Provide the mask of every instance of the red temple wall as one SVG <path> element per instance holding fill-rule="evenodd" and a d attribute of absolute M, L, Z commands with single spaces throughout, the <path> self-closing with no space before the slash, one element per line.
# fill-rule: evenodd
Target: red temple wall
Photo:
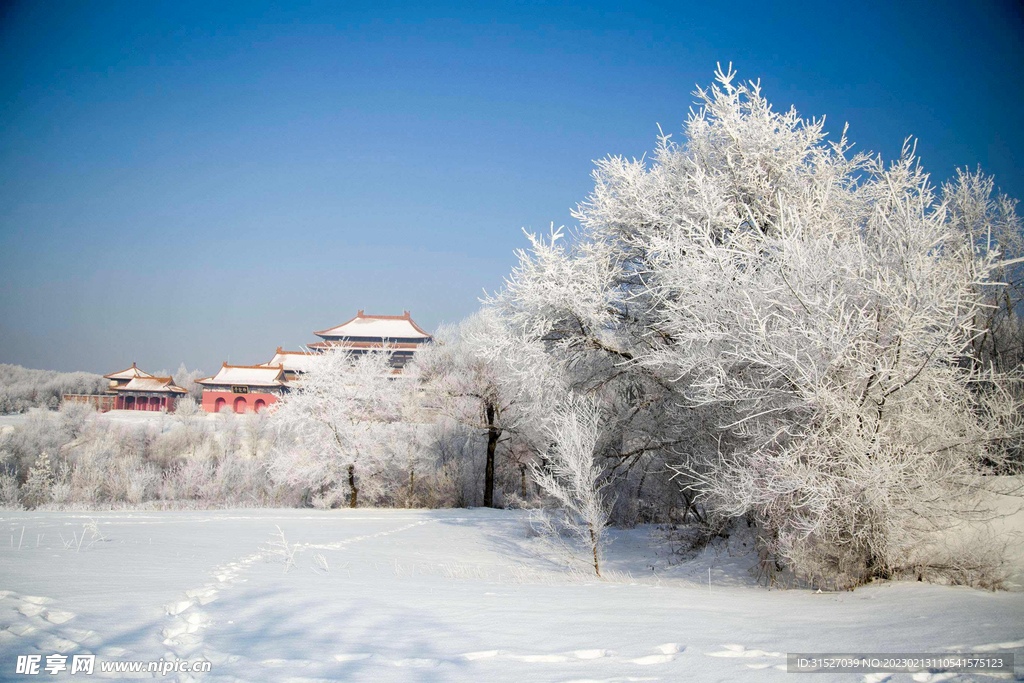
<path fill-rule="evenodd" d="M 223 410 L 231 410 L 235 412 L 253 412 L 257 407 L 257 403 L 262 401 L 258 409 L 262 409 L 270 406 L 280 400 L 278 395 L 270 393 L 256 393 L 240 394 L 229 392 L 204 390 L 202 398 L 202 408 L 207 412 L 219 412 Z M 244 411 L 236 411 L 236 404 L 244 407 Z"/>
<path fill-rule="evenodd" d="M 156 411 L 165 410 L 168 412 L 174 412 L 178 400 L 178 396 L 152 396 L 146 397 L 140 396 L 119 394 L 116 398 L 113 408 L 119 410 L 135 410 Z"/>

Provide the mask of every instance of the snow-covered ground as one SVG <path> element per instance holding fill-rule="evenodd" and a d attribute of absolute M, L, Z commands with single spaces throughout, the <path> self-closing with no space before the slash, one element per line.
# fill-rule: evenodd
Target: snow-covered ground
<path fill-rule="evenodd" d="M 213 665 L 204 680 L 279 681 L 785 681 L 786 652 L 924 652 L 1011 649 L 1024 661 L 1024 593 L 983 591 L 914 583 L 880 585 L 838 594 L 763 589 L 745 570 L 750 557 L 708 552 L 693 561 L 669 567 L 658 552 L 658 538 L 649 527 L 615 532 L 606 567 L 613 580 L 574 579 L 543 554 L 527 533 L 524 512 L 484 510 L 411 511 L 407 510 L 248 510 L 238 511 L 102 513 L 17 512 L 0 515 L 0 681 L 14 678 L 16 655 L 94 653 L 99 661 L 207 658 Z M 278 526 L 297 549 L 290 572 L 281 558 L 262 552 Z M 807 681 L 883 681 L 887 676 L 816 674 Z M 949 674 L 892 675 L 891 682 L 951 680 Z M 100 536 L 87 531 L 80 548 L 76 544 L 92 519 Z M 88 677 L 63 673 L 46 679 L 79 680 Z M 953 680 L 998 680 L 980 675 Z M 1015 678 L 1024 678 L 1021 660 Z"/>
<path fill-rule="evenodd" d="M 23 413 L 19 414 L 0 414 L 0 430 L 6 427 L 14 427 L 20 425 L 28 419 L 28 413 Z"/>

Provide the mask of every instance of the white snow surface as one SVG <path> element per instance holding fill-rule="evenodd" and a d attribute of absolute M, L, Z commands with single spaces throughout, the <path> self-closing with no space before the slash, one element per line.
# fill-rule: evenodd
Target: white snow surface
<path fill-rule="evenodd" d="M 0 680 L 13 680 L 17 654 L 92 653 L 100 660 L 208 659 L 213 671 L 198 677 L 211 681 L 786 681 L 786 652 L 920 652 L 1013 650 L 1017 658 L 1016 680 L 1024 679 L 1024 592 L 992 592 L 919 583 L 890 583 L 835 594 L 798 590 L 766 590 L 749 575 L 750 553 L 711 550 L 688 562 L 669 566 L 659 551 L 658 535 L 649 527 L 614 532 L 605 567 L 610 581 L 570 576 L 526 534 L 525 512 L 477 509 L 434 511 L 392 510 L 264 510 L 92 513 L 0 512 Z M 911 675 L 815 674 L 807 681 L 997 681 L 985 675 L 955 676 L 937 672 Z M 294 566 L 287 573 L 281 556 L 263 552 L 278 526 L 294 549 Z M 87 532 L 80 548 L 63 546 L 94 520 L 100 537 Z M 82 680 L 66 673 L 23 679 Z M 163 680 L 192 680 L 185 674 L 174 674 Z"/>

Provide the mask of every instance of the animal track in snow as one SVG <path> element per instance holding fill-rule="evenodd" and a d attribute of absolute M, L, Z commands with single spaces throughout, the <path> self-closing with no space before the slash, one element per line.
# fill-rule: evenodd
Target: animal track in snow
<path fill-rule="evenodd" d="M 724 650 L 704 653 L 708 656 L 730 658 L 778 657 L 784 656 L 778 652 L 768 652 L 763 650 L 753 649 L 746 649 L 744 646 L 736 644 L 722 644 Z"/>
<path fill-rule="evenodd" d="M 72 612 L 56 610 L 48 610 L 41 616 L 46 620 L 54 624 L 60 625 L 74 618 L 76 615 Z"/>
<path fill-rule="evenodd" d="M 499 650 L 488 650 L 486 651 L 481 651 L 465 653 L 461 655 L 462 658 L 469 661 L 473 661 L 481 659 L 492 658 L 499 654 Z"/>
<path fill-rule="evenodd" d="M 353 654 L 337 654 L 333 656 L 335 661 L 344 663 L 345 662 L 359 661 L 368 659 L 374 655 L 367 653 L 355 653 Z"/>
<path fill-rule="evenodd" d="M 53 598 L 34 596 L 22 596 L 22 601 L 38 605 L 43 605 L 48 604 L 53 602 Z"/>
<path fill-rule="evenodd" d="M 562 683 L 630 683 L 650 681 L 658 681 L 662 679 L 655 677 L 643 677 L 628 676 L 624 677 L 617 677 L 597 679 L 588 678 L 586 679 L 572 679 Z"/>
<path fill-rule="evenodd" d="M 27 617 L 31 617 L 41 615 L 45 610 L 45 608 L 38 604 L 26 603 L 17 608 L 18 612 Z"/>
<path fill-rule="evenodd" d="M 891 674 L 887 673 L 872 673 L 864 676 L 861 683 L 884 683 L 891 678 Z"/>
<path fill-rule="evenodd" d="M 16 624 L 8 627 L 7 630 L 18 637 L 24 637 L 29 635 L 37 630 L 36 627 L 26 624 Z"/>
<path fill-rule="evenodd" d="M 646 666 L 669 663 L 675 659 L 675 655 L 683 651 L 686 648 L 677 643 L 664 643 L 655 647 L 661 654 L 654 654 L 627 660 L 631 663 L 642 666 Z"/>
<path fill-rule="evenodd" d="M 439 660 L 430 658 L 408 658 L 404 659 L 394 660 L 392 663 L 396 666 L 402 667 L 421 668 L 432 668 L 437 666 L 440 664 Z"/>
<path fill-rule="evenodd" d="M 920 672 L 912 675 L 912 680 L 918 683 L 937 683 L 951 679 L 959 676 L 961 674 L 954 672 L 942 672 L 938 673 Z"/>
<path fill-rule="evenodd" d="M 62 654 L 87 652 L 84 648 L 96 646 L 101 640 L 94 631 L 74 628 L 61 628 L 59 627 L 75 618 L 76 614 L 68 610 L 52 609 L 46 607 L 56 602 L 52 598 L 32 595 L 20 596 L 12 591 L 0 591 L 0 600 L 14 612 L 21 615 L 24 619 L 0 627 L 0 642 L 13 642 L 19 639 L 28 639 L 37 649 L 45 652 Z"/>
<path fill-rule="evenodd" d="M 217 600 L 220 592 L 248 580 L 240 577 L 251 565 L 267 555 L 261 551 L 214 567 L 211 573 L 214 581 L 197 588 L 185 591 L 184 597 L 167 604 L 163 608 L 170 620 L 160 633 L 164 643 L 171 651 L 168 656 L 190 658 L 199 651 L 205 660 L 217 663 L 232 663 L 239 660 L 239 656 L 203 649 L 202 631 L 212 623 L 198 607 Z M 339 549 L 355 542 L 396 533 L 425 524 L 432 520 L 422 520 L 393 529 L 356 537 L 325 545 L 297 544 L 293 546 L 297 551 L 312 548 L 323 549 Z M 437 666 L 438 660 L 418 659 L 406 659 L 393 662 L 396 666 L 423 667 Z M 287 660 L 267 659 L 259 663 L 271 667 L 309 665 L 305 660 Z M 369 658 L 370 654 L 335 655 L 335 662 L 354 661 Z"/>
<path fill-rule="evenodd" d="M 644 666 L 658 664 L 662 664 L 670 662 L 675 658 L 672 655 L 661 654 L 657 655 L 650 655 L 629 660 L 632 663 Z"/>
<path fill-rule="evenodd" d="M 539 654 L 535 655 L 510 655 L 511 658 L 520 661 L 530 663 L 551 663 L 568 661 L 569 658 L 563 655 L 553 654 Z"/>
<path fill-rule="evenodd" d="M 44 634 L 36 644 L 37 649 L 47 652 L 65 654 L 80 648 L 80 644 L 72 640 L 53 634 Z"/>
<path fill-rule="evenodd" d="M 1024 640 L 1019 640 L 1015 641 L 1008 641 L 975 646 L 968 648 L 972 651 L 981 652 L 988 652 L 1020 648 L 1024 648 Z"/>
<path fill-rule="evenodd" d="M 194 604 L 191 600 L 185 600 L 183 601 L 177 601 L 165 605 L 165 610 L 168 615 L 175 616 L 186 610 Z"/>
<path fill-rule="evenodd" d="M 277 667 L 304 667 L 308 666 L 312 663 L 307 660 L 299 660 L 279 658 L 272 658 L 258 662 L 264 666 Z"/>
<path fill-rule="evenodd" d="M 186 596 L 193 600 L 198 600 L 200 605 L 204 605 L 217 599 L 217 589 L 210 587 L 205 587 L 203 588 L 186 591 Z"/>
<path fill-rule="evenodd" d="M 66 629 L 66 634 L 84 646 L 90 647 L 94 647 L 100 644 L 102 641 L 98 633 L 92 630 L 78 629 L 68 628 L 70 629 Z"/>

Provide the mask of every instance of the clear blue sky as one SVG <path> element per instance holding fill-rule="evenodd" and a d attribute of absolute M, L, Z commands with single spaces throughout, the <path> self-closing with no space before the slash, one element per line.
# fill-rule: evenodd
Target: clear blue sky
<path fill-rule="evenodd" d="M 218 5 L 205 2 L 4 3 L 0 23 L 0 361 L 41 368 L 111 372 L 136 361 L 146 369 L 176 368 L 180 362 L 212 372 L 223 361 L 253 363 L 269 360 L 274 349 L 316 341 L 311 331 L 340 323 L 356 312 L 398 313 L 407 308 L 426 329 L 472 313 L 482 290 L 499 288 L 527 229 L 571 223 L 570 210 L 589 191 L 592 160 L 613 153 L 638 156 L 653 148 L 657 122 L 669 132 L 680 130 L 697 84 L 709 84 L 716 61 L 732 61 L 743 78 L 759 78 L 777 109 L 795 105 L 804 116 L 826 115 L 832 133 L 848 122 L 857 147 L 894 156 L 906 135 L 919 136 L 919 154 L 937 181 L 961 166 L 981 164 L 1008 194 L 1024 198 L 1022 11 L 1013 3 L 810 3 L 773 8 L 761 2 L 701 3 L 473 4 L 310 3 L 299 8 L 254 0 Z"/>

